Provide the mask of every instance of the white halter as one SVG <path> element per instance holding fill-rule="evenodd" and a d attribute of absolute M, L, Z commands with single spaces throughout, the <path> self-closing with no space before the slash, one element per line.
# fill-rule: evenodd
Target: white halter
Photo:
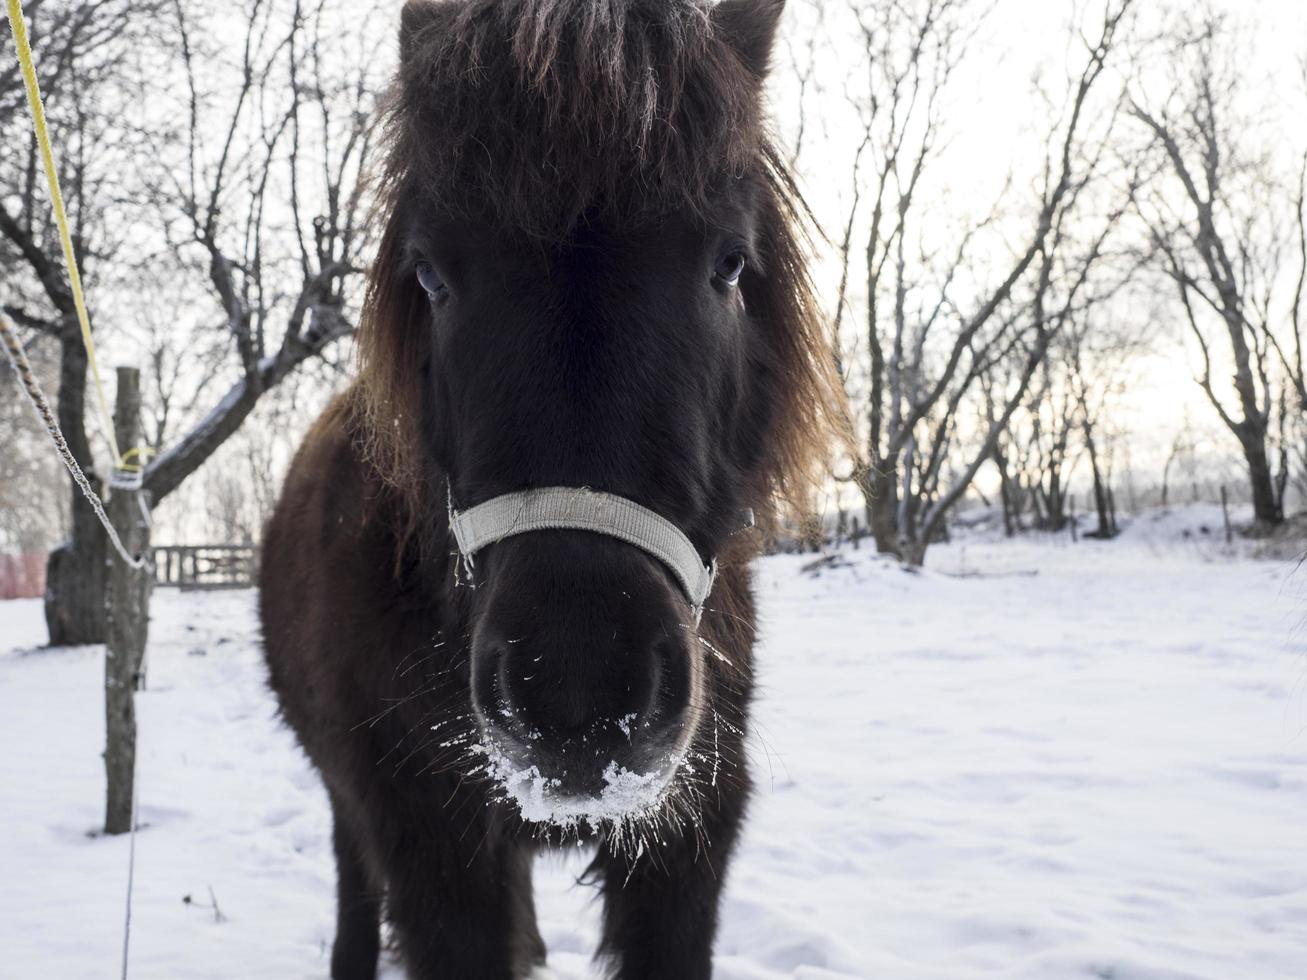
<path fill-rule="evenodd" d="M 617 538 L 640 548 L 662 562 L 675 576 L 693 607 L 696 624 L 718 573 L 715 559 L 705 567 L 694 545 L 678 527 L 654 512 L 626 498 L 585 488 L 548 487 L 501 495 L 461 512 L 455 510 L 450 496 L 450 526 L 465 562 L 470 566 L 475 553 L 487 545 L 518 534 L 547 529 L 582 530 Z"/>

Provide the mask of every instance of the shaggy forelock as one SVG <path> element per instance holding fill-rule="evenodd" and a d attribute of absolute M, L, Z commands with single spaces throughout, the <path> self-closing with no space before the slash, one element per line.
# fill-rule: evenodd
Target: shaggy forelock
<path fill-rule="evenodd" d="M 448 210 L 490 219 L 538 238 L 560 238 L 583 216 L 615 211 L 628 221 L 642 213 L 686 206 L 702 211 L 715 182 L 745 173 L 758 159 L 761 138 L 757 121 L 760 83 L 729 44 L 714 35 L 710 2 L 698 0 L 477 0 L 425 5 L 418 0 L 406 10 L 400 82 L 391 120 L 390 180 Z"/>
<path fill-rule="evenodd" d="M 403 538 L 440 516 L 419 424 L 425 367 L 430 357 L 429 303 L 416 284 L 405 240 L 414 215 L 430 205 L 495 225 L 500 233 L 561 243 L 583 217 L 627 226 L 646 214 L 677 209 L 710 218 L 717 182 L 748 175 L 760 190 L 758 264 L 767 271 L 750 286 L 751 356 L 769 404 L 757 435 L 767 447 L 749 496 L 764 522 L 777 495 L 795 508 L 808 506 L 834 441 L 851 446 L 846 412 L 824 323 L 806 271 L 806 211 L 783 156 L 765 135 L 758 102 L 772 34 L 750 21 L 728 41 L 713 4 L 701 0 L 412 0 L 405 9 L 400 77 L 389 119 L 390 149 L 381 204 L 388 214 L 359 329 L 360 379 L 350 395 L 357 439 L 384 483 L 398 491 L 408 522 Z M 745 13 L 778 15 L 782 0 L 755 0 Z"/>

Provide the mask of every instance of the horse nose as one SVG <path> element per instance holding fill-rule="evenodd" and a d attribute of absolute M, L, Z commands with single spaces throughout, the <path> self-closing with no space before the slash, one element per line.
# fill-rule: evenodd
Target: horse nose
<path fill-rule="evenodd" d="M 485 630 L 474 646 L 474 697 L 481 715 L 494 725 L 528 742 L 543 738 L 552 741 L 593 734 L 601 738 L 618 734 L 627 740 L 662 732 L 678 718 L 687 705 L 691 683 L 688 644 L 671 636 L 660 635 L 635 639 L 614 628 L 605 640 L 564 635 L 505 638 Z"/>

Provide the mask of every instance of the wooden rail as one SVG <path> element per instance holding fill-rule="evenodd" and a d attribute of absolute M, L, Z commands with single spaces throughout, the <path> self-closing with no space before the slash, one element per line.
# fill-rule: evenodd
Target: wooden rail
<path fill-rule="evenodd" d="M 176 586 L 184 590 L 245 588 L 255 585 L 258 562 L 258 549 L 252 545 L 179 545 L 175 546 L 155 546 L 152 550 L 155 569 L 155 584 L 161 586 Z"/>

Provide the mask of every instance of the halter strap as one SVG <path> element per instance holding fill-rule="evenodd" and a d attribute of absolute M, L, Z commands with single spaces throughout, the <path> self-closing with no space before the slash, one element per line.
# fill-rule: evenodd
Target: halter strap
<path fill-rule="evenodd" d="M 614 537 L 640 548 L 662 562 L 674 575 L 692 604 L 697 622 L 715 580 L 717 569 L 716 560 L 705 567 L 694 545 L 676 525 L 630 499 L 585 488 L 548 487 L 500 495 L 459 513 L 450 502 L 450 525 L 461 553 L 469 565 L 476 552 L 490 544 L 514 535 L 546 529 L 581 530 Z"/>

